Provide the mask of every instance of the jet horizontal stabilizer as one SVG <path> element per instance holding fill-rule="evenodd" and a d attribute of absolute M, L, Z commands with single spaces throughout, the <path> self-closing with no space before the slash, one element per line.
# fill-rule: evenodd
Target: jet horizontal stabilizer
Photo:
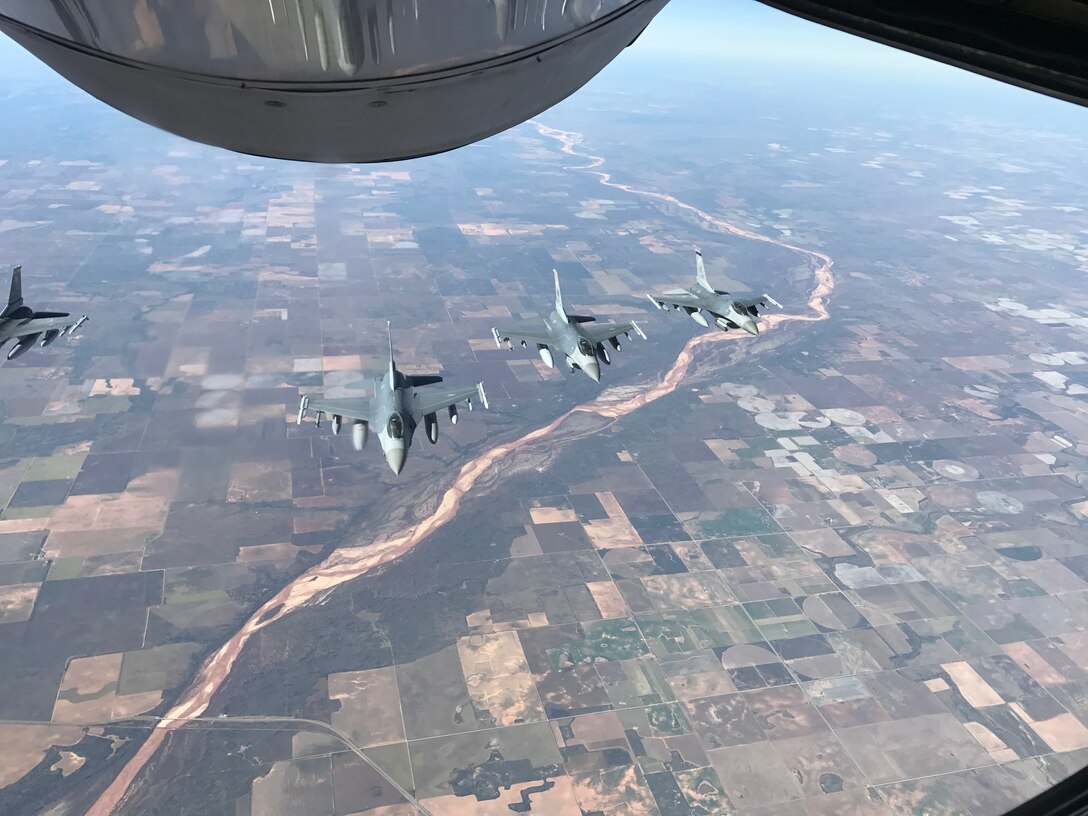
<path fill-rule="evenodd" d="M 435 375 L 406 375 L 405 379 L 410 387 L 418 387 L 443 383 L 443 377 Z"/>

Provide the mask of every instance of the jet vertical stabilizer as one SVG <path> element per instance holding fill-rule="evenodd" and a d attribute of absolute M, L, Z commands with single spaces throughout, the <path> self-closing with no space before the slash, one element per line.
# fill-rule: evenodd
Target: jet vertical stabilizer
<path fill-rule="evenodd" d="M 389 368 L 388 372 L 390 387 L 396 387 L 396 369 L 394 355 L 393 343 L 391 333 L 391 323 L 387 320 L 387 329 L 389 341 Z"/>
<path fill-rule="evenodd" d="M 8 302 L 6 311 L 12 310 L 23 305 L 21 278 L 22 267 L 18 266 L 13 269 Z"/>
<path fill-rule="evenodd" d="M 554 282 L 555 286 L 555 307 L 556 313 L 562 318 L 566 318 L 566 314 L 561 292 L 561 289 L 557 270 L 553 269 Z"/>
<path fill-rule="evenodd" d="M 696 255 L 696 281 L 699 286 L 709 291 L 714 291 L 707 279 L 704 261 L 701 251 L 697 249 L 695 253 Z"/>

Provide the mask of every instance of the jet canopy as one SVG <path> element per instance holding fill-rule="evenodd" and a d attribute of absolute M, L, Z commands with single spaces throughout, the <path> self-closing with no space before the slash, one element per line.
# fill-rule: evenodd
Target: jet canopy
<path fill-rule="evenodd" d="M 320 161 L 383 161 L 439 152 L 479 139 L 521 122 L 561 100 L 585 83 L 636 37 L 668 0 L 203 0 L 194 3 L 163 0 L 0 0 L 0 28 L 69 79 L 104 101 L 144 121 L 193 139 L 248 153 Z"/>
<path fill-rule="evenodd" d="M 390 417 L 387 424 L 387 433 L 388 437 L 395 440 L 403 438 L 404 432 L 404 426 L 402 418 L 399 414 L 393 413 Z"/>

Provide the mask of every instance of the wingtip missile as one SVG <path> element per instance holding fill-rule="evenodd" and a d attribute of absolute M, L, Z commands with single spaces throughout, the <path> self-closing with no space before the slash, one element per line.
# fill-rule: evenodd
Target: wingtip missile
<path fill-rule="evenodd" d="M 501 349 L 502 347 L 500 338 L 498 333 L 497 328 L 493 327 L 491 331 L 497 348 Z"/>
<path fill-rule="evenodd" d="M 646 340 L 647 338 L 646 334 L 636 322 L 632 321 L 631 325 L 636 333 L 643 339 Z"/>
<path fill-rule="evenodd" d="M 66 334 L 69 336 L 73 335 L 83 324 L 89 320 L 88 316 L 83 315 L 67 330 Z"/>
<path fill-rule="evenodd" d="M 305 395 L 301 397 L 297 418 L 297 425 L 301 426 L 309 403 L 309 397 Z"/>
<path fill-rule="evenodd" d="M 659 310 L 666 310 L 663 302 L 656 300 L 652 295 L 648 294 L 646 296 L 648 300 L 652 303 L 655 308 Z"/>
<path fill-rule="evenodd" d="M 485 391 L 484 386 L 482 382 L 477 382 L 477 389 L 480 402 L 485 409 L 489 409 L 489 405 Z"/>
<path fill-rule="evenodd" d="M 769 302 L 779 309 L 783 308 L 782 304 L 769 295 L 764 293 L 763 297 Z"/>

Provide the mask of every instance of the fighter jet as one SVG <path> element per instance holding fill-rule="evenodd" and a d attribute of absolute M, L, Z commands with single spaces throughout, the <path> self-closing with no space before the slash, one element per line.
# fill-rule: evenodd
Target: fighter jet
<path fill-rule="evenodd" d="M 564 356 L 570 371 L 581 370 L 596 382 L 600 381 L 600 361 L 610 365 L 610 356 L 605 347 L 606 342 L 620 351 L 619 334 L 629 339 L 632 330 L 645 340 L 647 336 L 634 321 L 590 326 L 596 319 L 590 316 L 567 314 L 563 302 L 557 270 L 553 270 L 555 285 L 555 308 L 543 318 L 543 326 L 528 326 L 509 329 L 493 327 L 492 332 L 497 346 L 501 348 L 504 341 L 511 350 L 516 340 L 524 347 L 535 343 L 545 364 L 554 369 L 553 347 Z"/>
<path fill-rule="evenodd" d="M 7 359 L 12 360 L 22 355 L 32 347 L 37 339 L 41 336 L 40 347 L 47 347 L 63 334 L 71 335 L 89 318 L 85 315 L 73 320 L 68 313 L 56 312 L 38 312 L 24 305 L 22 295 L 21 276 L 22 266 L 13 268 L 8 304 L 0 314 L 0 347 L 13 338 L 16 342 L 7 353 Z"/>
<path fill-rule="evenodd" d="M 367 443 L 370 428 L 374 425 L 387 462 L 395 474 L 399 475 L 403 468 L 407 452 L 419 423 L 423 422 L 429 441 L 434 445 L 438 440 L 437 412 L 446 409 L 453 424 L 458 422 L 457 404 L 464 401 L 472 411 L 472 399 L 476 396 L 485 408 L 489 408 L 483 385 L 446 391 L 438 391 L 424 387 L 442 383 L 442 377 L 405 375 L 396 369 L 390 330 L 388 372 L 373 380 L 372 394 L 369 398 L 315 399 L 305 395 L 301 399 L 297 420 L 299 426 L 309 412 L 315 413 L 318 427 L 324 414 L 330 415 L 333 434 L 339 434 L 344 418 L 351 420 L 353 447 L 360 452 Z"/>
<path fill-rule="evenodd" d="M 696 281 L 688 290 L 679 289 L 647 296 L 656 308 L 667 311 L 670 306 L 675 310 L 683 309 L 699 326 L 710 327 L 707 318 L 702 313 L 703 309 L 710 314 L 716 326 L 724 331 L 734 328 L 741 328 L 753 335 L 759 335 L 759 330 L 754 318 L 758 316 L 758 306 L 766 307 L 768 303 L 781 308 L 781 304 L 766 294 L 745 298 L 731 297 L 729 292 L 714 289 L 708 282 L 702 252 L 696 249 Z"/>

